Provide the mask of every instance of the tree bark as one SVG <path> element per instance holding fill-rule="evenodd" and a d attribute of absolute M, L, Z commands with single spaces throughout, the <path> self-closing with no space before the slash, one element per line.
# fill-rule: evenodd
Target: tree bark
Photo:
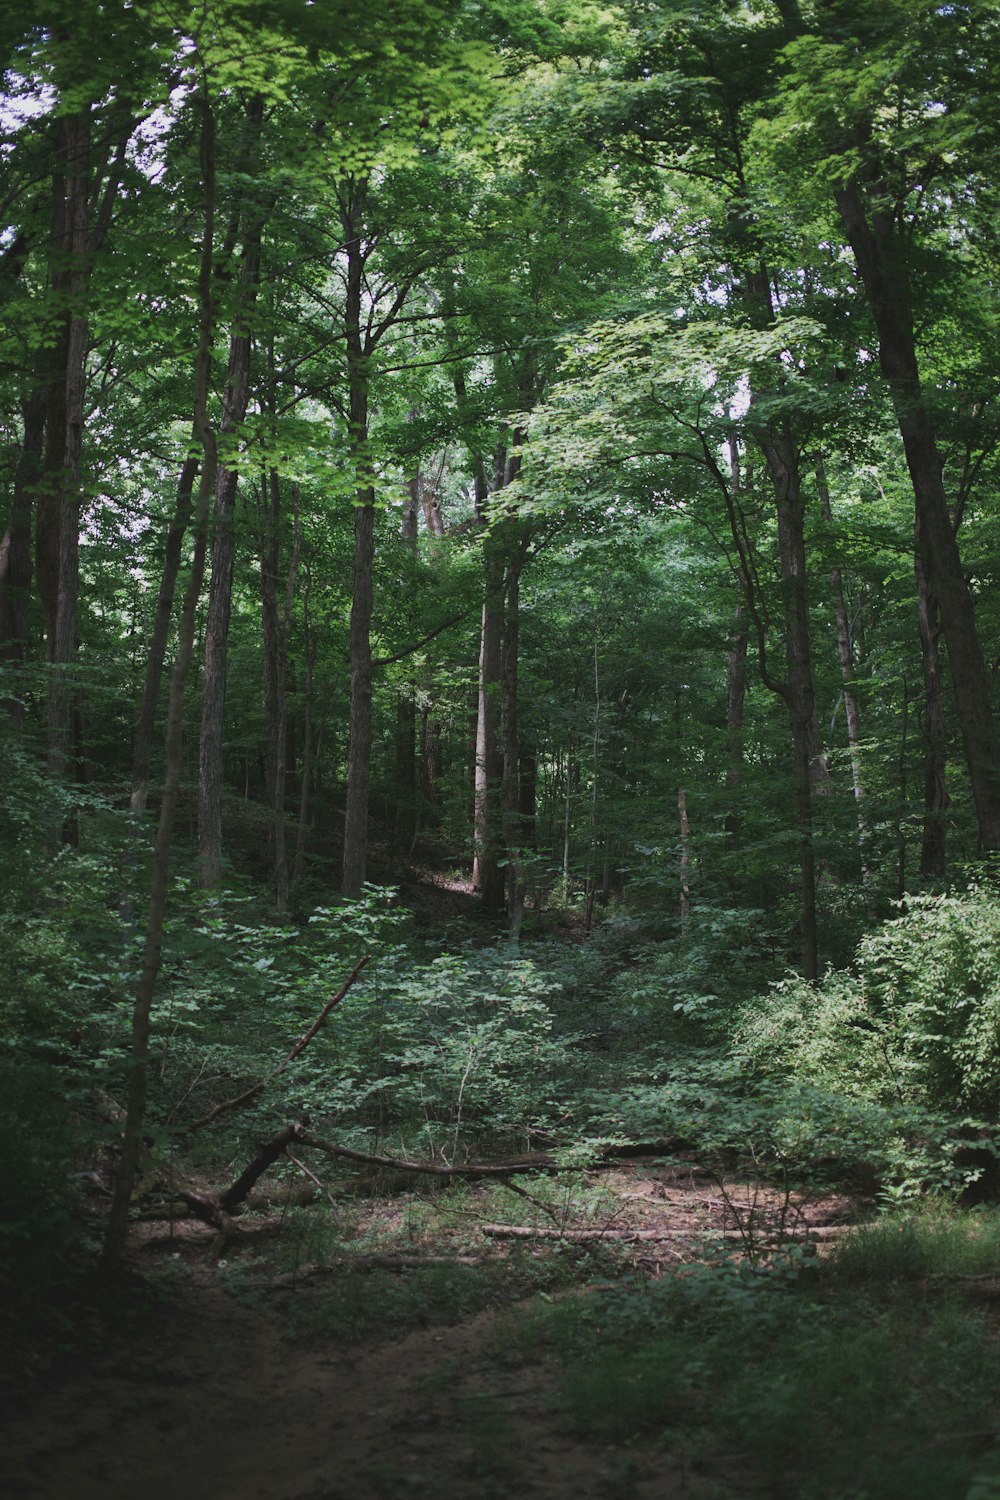
<path fill-rule="evenodd" d="M 907 260 L 900 225 L 885 203 L 887 190 L 869 161 L 864 185 L 855 179 L 836 191 L 836 202 L 878 330 L 880 366 L 890 392 L 913 489 L 917 524 L 928 574 L 937 599 L 977 817 L 980 848 L 985 851 L 1000 850 L 1000 750 L 991 696 L 991 683 L 978 634 L 972 597 L 966 580 L 944 488 L 942 460 L 921 385 Z"/>
<path fill-rule="evenodd" d="M 922 723 L 924 778 L 924 810 L 919 873 L 924 879 L 942 880 L 946 872 L 947 824 L 946 814 L 950 799 L 947 787 L 946 768 L 947 738 L 942 697 L 942 668 L 939 644 L 942 629 L 937 599 L 921 547 L 919 522 L 915 529 L 916 544 L 914 561 L 924 695 Z"/>

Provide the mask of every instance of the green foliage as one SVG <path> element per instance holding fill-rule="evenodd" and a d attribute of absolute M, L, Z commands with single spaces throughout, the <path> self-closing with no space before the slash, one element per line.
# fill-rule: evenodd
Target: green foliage
<path fill-rule="evenodd" d="M 1000 1229 L 995 1212 L 961 1216 L 938 1202 L 930 1202 L 915 1210 L 890 1214 L 872 1223 L 859 1227 L 833 1247 L 830 1257 L 830 1274 L 857 1284 L 874 1285 L 932 1277 L 994 1276 L 1000 1265 Z"/>
<path fill-rule="evenodd" d="M 734 1054 L 751 1077 L 785 1081 L 793 1097 L 804 1091 L 852 1102 L 864 1112 L 881 1111 L 915 1142 L 925 1130 L 937 1143 L 940 1157 L 959 1146 L 962 1130 L 995 1121 L 1000 1105 L 1000 902 L 991 892 L 974 888 L 953 896 L 908 898 L 903 914 L 870 934 L 859 944 L 854 972 L 830 971 L 815 988 L 795 978 L 780 982 L 745 1008 L 734 1035 Z"/>
<path fill-rule="evenodd" d="M 541 1346 L 561 1358 L 566 1412 L 580 1440 L 625 1442 L 646 1435 L 683 1449 L 707 1473 L 727 1473 L 727 1454 L 738 1448 L 743 1475 L 748 1461 L 782 1493 L 808 1500 L 822 1494 L 918 1495 L 925 1500 L 962 1495 L 974 1476 L 989 1474 L 989 1464 L 969 1452 L 968 1423 L 988 1410 L 1000 1364 L 1000 1349 L 976 1311 L 945 1298 L 915 1307 L 909 1293 L 894 1294 L 874 1267 L 849 1288 L 836 1268 L 830 1272 L 840 1289 L 835 1303 L 823 1295 L 827 1279 L 823 1270 L 807 1279 L 750 1272 L 745 1266 L 694 1267 L 659 1283 L 636 1282 L 548 1308 L 535 1304 L 510 1336 L 525 1354 L 536 1357 Z"/>
<path fill-rule="evenodd" d="M 49 1299 L 51 1318 L 60 1318 L 64 1299 L 88 1271 L 88 1255 L 81 1223 L 81 1205 L 77 1174 L 85 1165 L 95 1142 L 82 1123 L 87 1115 L 69 1110 L 66 1073 L 22 1056 L 19 1060 L 0 1056 L 0 1179 L 4 1182 L 0 1213 L 0 1291 L 9 1317 L 21 1314 L 17 1303 L 26 1298 L 37 1313 Z"/>

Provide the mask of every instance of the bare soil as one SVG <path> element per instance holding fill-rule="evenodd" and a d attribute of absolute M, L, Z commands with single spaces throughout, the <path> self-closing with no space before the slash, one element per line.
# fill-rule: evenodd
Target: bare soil
<path fill-rule="evenodd" d="M 226 1265 L 211 1259 L 211 1232 L 197 1226 L 138 1225 L 130 1256 L 132 1295 L 138 1282 L 149 1291 L 143 1310 L 85 1356 L 62 1362 L 37 1388 L 6 1403 L 6 1430 L 0 1450 L 0 1493 L 12 1500 L 361 1500 L 484 1500 L 523 1495 L 565 1500 L 657 1500 L 763 1493 L 735 1458 L 720 1454 L 707 1471 L 692 1472 L 681 1455 L 654 1444 L 617 1448 L 579 1441 L 561 1412 L 555 1368 L 514 1355 L 505 1333 L 511 1309 L 496 1306 L 450 1326 L 389 1329 L 365 1347 L 295 1337 L 294 1329 L 309 1326 L 309 1300 L 323 1296 L 324 1271 L 301 1265 L 291 1274 L 260 1253 L 275 1219 L 245 1220 L 243 1245 L 226 1249 Z M 755 1209 L 754 1234 L 777 1216 L 788 1224 L 834 1226 L 850 1218 L 851 1205 L 840 1198 L 804 1204 L 739 1186 L 725 1190 L 691 1170 L 635 1165 L 601 1176 L 602 1194 L 577 1227 L 660 1228 L 664 1241 L 641 1241 L 621 1252 L 620 1274 L 668 1275 L 696 1255 L 698 1235 L 727 1236 L 736 1252 L 747 1212 Z M 407 1200 L 374 1201 L 356 1221 L 359 1253 L 380 1238 L 382 1251 L 446 1256 L 476 1249 L 468 1197 L 461 1222 L 406 1240 Z M 478 1254 L 494 1263 L 510 1253 L 503 1241 L 483 1242 Z M 235 1296 L 232 1257 L 251 1256 Z M 495 1215 L 495 1202 L 483 1199 L 484 1216 Z"/>

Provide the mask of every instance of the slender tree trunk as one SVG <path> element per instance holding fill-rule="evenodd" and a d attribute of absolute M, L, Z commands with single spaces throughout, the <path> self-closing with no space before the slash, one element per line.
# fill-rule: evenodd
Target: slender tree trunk
<path fill-rule="evenodd" d="M 13 480 L 9 529 L 0 546 L 0 662 L 22 664 L 28 657 L 30 646 L 29 604 L 32 578 L 32 551 L 31 538 L 34 495 L 42 476 L 43 466 L 46 393 L 42 387 L 31 392 L 21 403 L 23 423 L 22 444 Z M 12 699 L 7 710 L 15 724 L 23 722 L 23 705 L 20 699 Z"/>
<path fill-rule="evenodd" d="M 863 805 L 866 794 L 861 764 L 859 714 L 857 700 L 852 688 L 855 671 L 853 632 L 845 598 L 840 567 L 833 565 L 830 575 L 831 595 L 834 607 L 839 660 L 844 687 L 843 693 L 853 794 L 855 798 L 862 880 L 866 887 L 872 883 L 869 853 L 869 831 Z M 827 525 L 833 525 L 832 505 L 822 457 L 817 457 L 816 474 L 821 516 Z"/>
<path fill-rule="evenodd" d="M 520 748 L 518 720 L 518 682 L 520 577 L 528 545 L 524 538 L 508 566 L 506 588 L 506 614 L 503 647 L 502 672 L 501 733 L 503 756 L 501 800 L 507 863 L 507 901 L 512 940 L 518 942 L 523 921 L 526 887 L 524 853 L 524 830 L 521 823 Z"/>
<path fill-rule="evenodd" d="M 308 824 L 313 731 L 314 680 L 317 642 L 311 627 L 309 608 L 311 588 L 311 571 L 307 563 L 305 569 L 305 584 L 303 594 L 303 645 L 306 666 L 305 675 L 304 710 L 302 734 L 302 752 L 300 766 L 300 791 L 295 851 L 293 860 L 292 887 L 297 887 L 302 877 Z"/>
<path fill-rule="evenodd" d="M 198 787 L 198 843 L 199 883 L 207 889 L 218 883 L 221 876 L 223 849 L 222 815 L 225 709 L 228 668 L 228 644 L 236 542 L 234 517 L 239 472 L 223 464 L 217 468 L 209 598 L 205 629 Z M 230 340 L 227 380 L 223 398 L 220 435 L 234 434 L 244 420 L 249 400 L 252 346 L 251 326 L 259 287 L 263 212 L 257 204 L 247 213 L 241 259 L 239 297 Z M 263 97 L 255 95 L 246 106 L 249 120 L 258 133 L 263 117 Z"/>
<path fill-rule="evenodd" d="M 682 926 L 688 925 L 691 909 L 689 876 L 690 870 L 690 827 L 685 787 L 679 787 L 677 795 L 678 821 L 679 827 L 679 915 Z"/>
<path fill-rule="evenodd" d="M 417 824 L 417 768 L 416 745 L 417 728 L 416 685 L 412 679 L 397 689 L 395 747 L 395 792 L 393 810 L 393 844 L 402 856 L 408 857 L 411 852 Z M 401 537 L 404 548 L 414 560 L 417 554 L 420 499 L 424 486 L 419 470 L 408 483 L 401 521 Z"/>
<path fill-rule="evenodd" d="M 368 801 L 372 736 L 372 662 L 370 634 L 373 608 L 374 492 L 368 471 L 368 360 L 362 329 L 364 260 L 356 218 L 363 204 L 363 192 L 344 219 L 348 261 L 345 324 L 347 344 L 350 411 L 349 422 L 356 474 L 352 608 L 350 618 L 350 716 L 347 789 L 344 834 L 342 895 L 353 898 L 360 897 L 366 876 L 368 831 Z"/>
<path fill-rule="evenodd" d="M 503 599 L 504 563 L 499 538 L 495 533 L 486 535 L 483 553 L 483 591 L 475 749 L 474 839 L 473 885 L 488 910 L 500 910 L 504 902 L 504 881 L 500 863 L 502 843 L 502 817 L 500 803 L 503 769 L 501 730 L 504 611 Z M 485 477 L 480 469 L 476 476 L 477 511 L 484 524 L 487 499 Z"/>
<path fill-rule="evenodd" d="M 758 432 L 757 438 L 765 458 L 775 495 L 784 607 L 785 652 L 787 665 L 785 696 L 792 734 L 799 845 L 801 903 L 800 927 L 804 976 L 810 981 L 818 978 L 818 946 L 816 896 L 816 869 L 813 836 L 813 798 L 815 786 L 826 778 L 819 746 L 810 642 L 804 542 L 804 510 L 797 450 L 785 418 L 774 428 Z"/>
<path fill-rule="evenodd" d="M 284 913 L 288 908 L 289 884 L 285 821 L 286 770 L 288 761 L 287 651 L 300 551 L 300 534 L 298 487 L 294 491 L 293 541 L 286 579 L 283 606 L 279 608 L 278 581 L 281 562 L 281 492 L 279 475 L 273 467 L 262 477 L 260 561 L 264 660 L 265 745 L 265 780 L 272 817 L 273 878 L 277 910 Z"/>
<path fill-rule="evenodd" d="M 198 603 L 203 582 L 207 544 L 208 514 L 216 478 L 217 459 L 215 435 L 209 422 L 207 408 L 214 315 L 212 284 L 215 184 L 214 118 L 206 99 L 202 103 L 201 159 L 204 185 L 204 232 L 199 279 L 200 322 L 194 398 L 195 424 L 204 454 L 197 505 L 192 567 L 183 607 L 168 698 L 164 786 L 152 870 L 150 900 L 142 964 L 134 999 L 126 1110 L 119 1168 L 102 1251 L 102 1271 L 107 1275 L 117 1271 L 127 1237 L 129 1207 L 139 1157 L 145 1108 L 152 1006 L 160 965 L 169 886 L 171 844 L 182 769 L 183 749 L 182 736 L 185 680 L 193 657 Z"/>
<path fill-rule="evenodd" d="M 938 604 L 977 816 L 980 846 L 985 852 L 1000 849 L 1000 747 L 992 705 L 991 682 L 978 635 L 972 598 L 964 573 L 943 483 L 943 463 L 922 389 L 916 350 L 908 268 L 900 230 L 891 212 L 879 205 L 886 195 L 886 186 L 871 169 L 864 188 L 856 180 L 837 190 L 835 201 L 873 312 L 879 338 L 880 365 L 891 395 L 914 493 L 917 524 L 929 577 Z"/>
<path fill-rule="evenodd" d="M 88 206 L 90 127 L 89 111 L 62 118 L 60 147 L 64 170 L 62 204 L 54 214 L 54 247 L 60 266 L 53 278 L 53 286 L 65 301 L 65 322 L 56 349 L 57 361 L 50 405 L 51 422 L 50 469 L 55 485 L 51 499 L 49 559 L 55 551 L 55 610 L 49 592 L 49 653 L 51 665 L 48 724 L 48 760 L 50 769 L 58 778 L 66 775 L 71 753 L 73 695 L 71 673 L 76 647 L 79 576 L 79 543 L 86 344 L 88 332 L 86 301 L 88 270 Z"/>
<path fill-rule="evenodd" d="M 174 512 L 167 534 L 163 567 L 146 661 L 142 695 L 134 732 L 131 802 L 132 813 L 141 814 L 145 809 L 148 796 L 150 766 L 156 711 L 185 536 L 191 519 L 194 487 L 199 468 L 199 458 L 189 454 L 182 467 L 178 481 Z"/>
<path fill-rule="evenodd" d="M 744 726 L 748 641 L 746 597 L 750 585 L 745 570 L 741 565 L 739 576 L 740 593 L 737 599 L 730 641 L 727 675 L 727 759 L 726 782 L 727 790 L 734 795 L 743 782 L 744 768 Z M 739 446 L 736 437 L 731 435 L 728 441 L 731 493 L 735 504 L 739 504 L 744 486 L 741 474 Z M 738 810 L 731 805 L 725 819 L 725 828 L 731 845 L 735 848 L 739 842 L 741 818 Z"/>

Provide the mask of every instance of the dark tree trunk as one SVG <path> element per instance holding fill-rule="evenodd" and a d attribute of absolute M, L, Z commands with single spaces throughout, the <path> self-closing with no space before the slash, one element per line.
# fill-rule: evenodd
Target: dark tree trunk
<path fill-rule="evenodd" d="M 416 831 L 417 809 L 417 769 L 416 746 L 417 720 L 415 684 L 411 681 L 397 689 L 395 747 L 395 790 L 393 814 L 393 846 L 401 857 L 409 857 Z M 415 558 L 417 552 L 420 497 L 424 485 L 419 471 L 408 484 L 401 522 L 401 537 L 405 549 Z"/>
<path fill-rule="evenodd" d="M 883 206 L 887 190 L 871 167 L 864 187 L 854 180 L 835 192 L 841 220 L 872 308 L 879 337 L 880 366 L 889 389 L 913 487 L 917 525 L 930 583 L 937 599 L 977 817 L 980 847 L 985 851 L 1000 850 L 1000 747 L 992 705 L 990 680 L 976 626 L 972 597 L 965 577 L 943 483 L 943 464 L 922 390 L 916 348 L 908 266 L 900 228 L 893 214 Z"/>
<path fill-rule="evenodd" d="M 784 609 L 784 626 L 787 675 L 783 695 L 787 706 L 792 736 L 799 846 L 801 904 L 800 921 L 803 973 L 808 981 L 818 978 L 818 946 L 816 896 L 816 869 L 813 839 L 813 798 L 815 786 L 826 778 L 818 740 L 806 586 L 803 503 L 798 453 L 786 419 L 781 419 L 771 428 L 758 430 L 756 436 L 765 458 L 775 497 Z"/>
<path fill-rule="evenodd" d="M 311 589 L 311 572 L 307 563 L 305 567 L 305 583 L 303 595 L 303 648 L 306 662 L 302 738 L 302 752 L 300 764 L 300 783 L 298 821 L 292 876 L 292 888 L 296 887 L 302 879 L 308 826 L 313 730 L 314 683 L 317 642 L 311 627 L 309 608 Z"/>
<path fill-rule="evenodd" d="M 62 324 L 54 351 L 47 420 L 47 503 L 39 508 L 40 535 L 44 538 L 38 561 L 39 583 L 45 575 L 45 609 L 51 667 L 48 720 L 48 762 L 54 775 L 65 776 L 71 757 L 73 697 L 71 670 L 76 651 L 85 362 L 87 340 L 88 212 L 90 121 L 88 113 L 64 116 L 59 126 L 63 176 L 57 180 L 53 217 L 53 249 L 57 265 L 51 283 L 62 304 Z"/>
<path fill-rule="evenodd" d="M 283 605 L 279 605 L 278 582 L 281 563 L 281 490 L 278 472 L 271 467 L 265 479 L 262 475 L 260 561 L 264 666 L 265 742 L 265 780 L 272 817 L 272 863 L 277 911 L 284 912 L 288 909 L 289 885 L 285 819 L 286 770 L 290 753 L 288 744 L 287 677 L 287 650 L 299 559 L 300 539 L 298 488 L 294 490 L 293 544 L 286 577 Z"/>
<path fill-rule="evenodd" d="M 35 492 L 41 478 L 43 465 L 46 394 L 44 388 L 32 392 L 22 403 L 23 431 L 21 448 L 13 482 L 9 529 L 0 548 L 0 662 L 24 663 L 30 650 L 29 604 L 32 578 L 32 515 Z M 21 722 L 23 710 L 18 702 L 12 703 L 10 711 L 16 722 Z"/>
<path fill-rule="evenodd" d="M 946 873 L 947 811 L 949 803 L 946 774 L 947 739 L 942 698 L 942 670 L 939 647 L 941 624 L 937 601 L 928 569 L 923 559 L 918 525 L 916 529 L 915 569 L 924 695 L 922 723 L 924 775 L 924 810 L 919 873 L 924 879 L 941 880 Z"/>

